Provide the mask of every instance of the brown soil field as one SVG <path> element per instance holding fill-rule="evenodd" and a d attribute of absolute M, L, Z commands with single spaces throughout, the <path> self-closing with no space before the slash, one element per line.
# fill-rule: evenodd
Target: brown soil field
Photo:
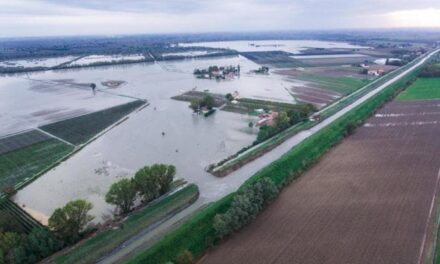
<path fill-rule="evenodd" d="M 364 75 L 366 74 L 361 74 L 361 67 L 345 66 L 331 66 L 327 67 L 316 67 L 300 68 L 302 69 L 295 68 L 278 70 L 274 72 L 278 74 L 287 76 L 296 77 L 304 73 L 309 73 L 318 74 L 323 76 L 334 77 L 351 77 L 359 79 L 364 79 L 369 76 Z"/>
<path fill-rule="evenodd" d="M 437 200 L 440 171 L 440 114 L 422 114 L 429 112 L 440 112 L 440 100 L 429 101 L 391 102 L 381 109 L 351 136 L 345 139 L 330 151 L 312 168 L 292 184 L 284 189 L 277 199 L 249 225 L 210 251 L 201 259 L 200 263 L 381 263 L 424 263 L 432 257 L 435 225 L 437 218 L 435 204 Z M 390 114 L 406 114 L 402 116 L 394 116 Z M 383 124 L 396 124 L 389 127 Z"/>
<path fill-rule="evenodd" d="M 294 94 L 295 98 L 299 101 L 316 105 L 316 106 L 321 107 L 334 101 L 342 96 L 342 95 L 336 92 L 314 87 L 294 86 L 291 89 L 292 94 Z"/>

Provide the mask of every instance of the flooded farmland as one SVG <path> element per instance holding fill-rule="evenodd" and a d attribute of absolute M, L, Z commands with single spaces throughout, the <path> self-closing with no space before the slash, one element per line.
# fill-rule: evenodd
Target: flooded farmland
<path fill-rule="evenodd" d="M 293 81 L 278 74 L 258 75 L 250 72 L 261 66 L 241 56 L 231 57 L 111 66 L 40 72 L 12 77 L 4 77 L 0 79 L 0 94 L 10 100 L 0 106 L 0 123 L 11 126 L 0 132 L 4 134 L 15 132 L 48 122 L 125 103 L 139 98 L 148 100 L 150 106 L 132 114 L 130 118 L 88 145 L 83 149 L 18 192 L 14 199 L 17 204 L 24 206 L 33 214 L 48 216 L 57 208 L 72 200 L 81 198 L 86 199 L 94 204 L 93 214 L 99 222 L 104 215 L 111 215 L 112 206 L 105 203 L 104 196 L 111 184 L 123 177 L 131 177 L 140 167 L 156 163 L 164 163 L 176 165 L 178 177 L 199 185 L 201 193 L 200 199 L 201 203 L 213 201 L 236 189 L 244 178 L 236 179 L 221 179 L 208 174 L 204 169 L 210 164 L 221 160 L 235 153 L 255 140 L 258 129 L 248 127 L 248 122 L 256 122 L 256 117 L 220 111 L 209 117 L 193 115 L 186 102 L 175 101 L 169 98 L 191 90 L 206 91 L 222 94 L 237 92 L 243 97 L 276 101 L 296 103 L 289 90 Z M 193 74 L 194 68 L 206 68 L 214 65 L 223 66 L 240 65 L 241 73 L 239 77 L 219 81 L 207 79 L 196 79 Z M 94 95 L 88 85 L 94 83 L 98 86 Z M 57 109 L 61 109 L 58 115 L 53 114 Z M 17 110 L 17 104 L 23 104 L 21 108 Z"/>

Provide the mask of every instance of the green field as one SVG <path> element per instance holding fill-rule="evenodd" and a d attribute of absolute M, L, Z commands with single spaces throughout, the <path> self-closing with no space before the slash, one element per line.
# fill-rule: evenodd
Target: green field
<path fill-rule="evenodd" d="M 42 226 L 39 222 L 34 219 L 20 207 L 10 200 L 8 199 L 4 199 L 0 200 L 0 213 L 3 217 L 7 215 L 9 219 L 13 219 L 17 225 L 18 226 L 20 227 L 20 231 L 24 233 L 28 233 L 32 231 L 32 229 L 37 228 L 42 228 Z"/>
<path fill-rule="evenodd" d="M 55 139 L 48 139 L 48 140 L 34 144 L 12 151 L 0 155 L 0 190 L 6 187 L 14 186 L 28 178 L 31 178 L 43 170 L 48 168 L 54 164 L 58 160 L 73 150 L 73 147 Z"/>
<path fill-rule="evenodd" d="M 98 259 L 135 235 L 142 231 L 142 230 L 166 217 L 175 213 L 189 205 L 197 200 L 199 193 L 197 185 L 189 185 L 173 194 L 154 204 L 132 214 L 123 223 L 124 229 L 113 229 L 102 232 L 86 240 L 86 241 L 65 254 L 57 257 L 53 261 L 56 263 L 95 263 Z"/>
<path fill-rule="evenodd" d="M 341 140 L 351 124 L 358 124 L 370 116 L 376 109 L 389 100 L 404 86 L 406 82 L 414 78 L 415 72 L 397 82 L 367 101 L 357 107 L 322 130 L 307 139 L 279 159 L 249 178 L 240 188 L 243 188 L 263 178 L 270 178 L 277 186 L 282 187 L 287 185 L 313 164 L 335 144 Z M 189 220 L 173 231 L 152 247 L 147 249 L 139 255 L 131 259 L 129 263 L 164 263 L 168 261 L 175 261 L 178 255 L 182 253 L 184 250 L 188 250 L 197 258 L 201 257 L 208 248 L 212 246 L 217 242 L 214 238 L 215 231 L 213 227 L 213 219 L 217 213 L 224 213 L 228 208 L 235 194 L 235 192 L 212 204 L 200 212 L 196 214 Z"/>
<path fill-rule="evenodd" d="M 420 78 L 396 98 L 400 101 L 417 100 L 440 99 L 440 78 Z"/>
<path fill-rule="evenodd" d="M 340 93 L 346 95 L 351 93 L 364 86 L 371 81 L 359 79 L 351 77 L 337 77 L 325 76 L 317 74 L 309 73 L 303 73 L 296 77 L 297 79 L 317 84 L 321 88 L 326 89 Z"/>
<path fill-rule="evenodd" d="M 81 116 L 57 122 L 40 127 L 43 130 L 51 134 L 61 138 L 75 145 L 77 145 L 85 143 L 96 135 L 122 118 L 144 104 L 146 102 L 141 100 L 137 100 L 132 102 Z"/>

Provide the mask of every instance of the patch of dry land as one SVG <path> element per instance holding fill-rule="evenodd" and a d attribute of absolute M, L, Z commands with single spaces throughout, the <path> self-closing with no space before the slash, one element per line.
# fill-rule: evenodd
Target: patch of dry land
<path fill-rule="evenodd" d="M 320 162 L 282 192 L 279 198 L 248 226 L 211 251 L 202 259 L 200 263 L 424 263 L 432 258 L 432 248 L 435 237 L 433 232 L 436 218 L 435 207 L 439 181 L 440 151 L 440 100 L 391 102 L 372 117 L 352 135 L 325 155 Z"/>

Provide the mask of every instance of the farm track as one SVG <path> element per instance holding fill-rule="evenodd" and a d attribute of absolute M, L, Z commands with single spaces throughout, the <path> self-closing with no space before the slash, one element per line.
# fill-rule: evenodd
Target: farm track
<path fill-rule="evenodd" d="M 438 136 L 440 129 L 440 123 L 408 126 L 403 129 L 399 126 L 377 127 L 362 126 L 356 133 L 326 154 L 320 162 L 297 181 L 283 191 L 279 198 L 250 225 L 210 252 L 202 259 L 200 263 L 424 263 L 432 258 L 430 254 L 435 237 L 431 232 L 436 216 L 432 214 L 432 205 L 438 189 L 440 158 L 440 140 Z M 432 102 L 392 102 L 377 113 L 383 115 L 411 109 L 414 114 L 432 109 Z M 385 120 L 377 115 L 366 121 L 369 123 L 410 122 L 426 116 L 395 117 Z M 440 116 L 429 116 L 429 119 L 440 121 Z"/>

